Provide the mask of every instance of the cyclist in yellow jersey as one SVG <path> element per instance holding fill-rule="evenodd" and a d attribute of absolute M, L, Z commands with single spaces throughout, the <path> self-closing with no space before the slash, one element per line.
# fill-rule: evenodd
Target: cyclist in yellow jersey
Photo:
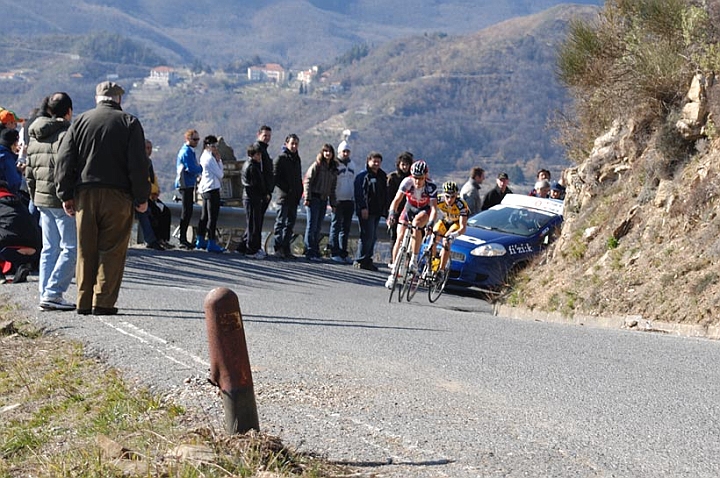
<path fill-rule="evenodd" d="M 464 200 L 458 196 L 458 187 L 455 182 L 449 181 L 442 184 L 442 191 L 439 195 L 437 210 L 442 213 L 441 218 L 435 224 L 433 229 L 436 233 L 433 238 L 433 250 L 437 249 L 436 248 L 438 237 L 443 236 L 443 245 L 440 255 L 440 263 L 437 270 L 444 270 L 450 255 L 450 240 L 452 240 L 466 231 L 469 214 L 469 208 Z"/>

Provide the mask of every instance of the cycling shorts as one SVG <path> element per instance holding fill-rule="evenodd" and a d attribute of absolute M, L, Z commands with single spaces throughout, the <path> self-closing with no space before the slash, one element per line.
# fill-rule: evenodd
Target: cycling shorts
<path fill-rule="evenodd" d="M 453 232 L 459 230 L 460 226 L 458 222 L 452 222 L 448 223 L 442 220 L 440 220 L 434 225 L 433 229 L 435 232 L 444 236 L 449 232 Z"/>
<path fill-rule="evenodd" d="M 400 216 L 400 223 L 411 223 L 417 215 L 424 211 L 429 213 L 431 209 L 431 205 L 427 205 L 422 207 L 414 207 L 407 202 Z"/>

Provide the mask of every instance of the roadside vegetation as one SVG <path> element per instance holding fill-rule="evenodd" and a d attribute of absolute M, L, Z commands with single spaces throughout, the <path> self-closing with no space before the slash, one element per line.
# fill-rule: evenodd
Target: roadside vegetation
<path fill-rule="evenodd" d="M 116 371 L 85 355 L 80 344 L 45 335 L 7 306 L 0 308 L 0 477 L 128 477 L 195 477 L 260 476 L 268 478 L 284 476 L 320 477 L 359 476 L 349 469 L 306 454 L 297 453 L 284 446 L 278 438 L 261 433 L 229 436 L 222 430 L 207 428 L 206 421 L 194 413 L 146 390 L 130 387 Z"/>
<path fill-rule="evenodd" d="M 720 259 L 720 226 L 717 220 L 717 206 L 720 195 L 720 143 L 715 122 L 720 115 L 720 86 L 716 78 L 720 67 L 720 1 L 660 0 L 609 0 L 594 19 L 574 20 L 558 54 L 557 75 L 570 91 L 573 101 L 563 118 L 560 141 L 575 165 L 568 169 L 563 230 L 545 270 L 530 268 L 518 282 L 517 301 L 530 309 L 558 311 L 565 315 L 631 315 L 653 320 L 707 326 L 719 324 L 716 311 L 720 303 L 720 281 L 715 267 Z"/>

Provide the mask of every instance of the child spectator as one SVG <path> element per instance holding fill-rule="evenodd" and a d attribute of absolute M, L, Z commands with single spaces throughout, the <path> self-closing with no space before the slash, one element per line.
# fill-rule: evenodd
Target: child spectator
<path fill-rule="evenodd" d="M 247 153 L 248 158 L 243 166 L 241 177 L 243 188 L 243 203 L 246 215 L 246 233 L 243 237 L 246 241 L 244 249 L 247 256 L 256 259 L 264 259 L 266 254 L 261 247 L 261 236 L 264 213 L 264 203 L 267 189 L 261 165 L 262 157 L 262 149 L 255 143 L 248 146 Z M 238 248 L 239 252 L 244 248 Z"/>

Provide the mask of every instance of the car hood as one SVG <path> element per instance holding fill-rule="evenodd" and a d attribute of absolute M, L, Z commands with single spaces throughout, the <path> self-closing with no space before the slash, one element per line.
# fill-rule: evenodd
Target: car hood
<path fill-rule="evenodd" d="M 529 238 L 517 235 L 513 235 L 505 232 L 501 232 L 470 226 L 469 226 L 463 235 L 457 237 L 453 244 L 462 247 L 473 248 L 483 243 L 496 243 L 505 244 L 520 241 L 527 241 Z"/>

